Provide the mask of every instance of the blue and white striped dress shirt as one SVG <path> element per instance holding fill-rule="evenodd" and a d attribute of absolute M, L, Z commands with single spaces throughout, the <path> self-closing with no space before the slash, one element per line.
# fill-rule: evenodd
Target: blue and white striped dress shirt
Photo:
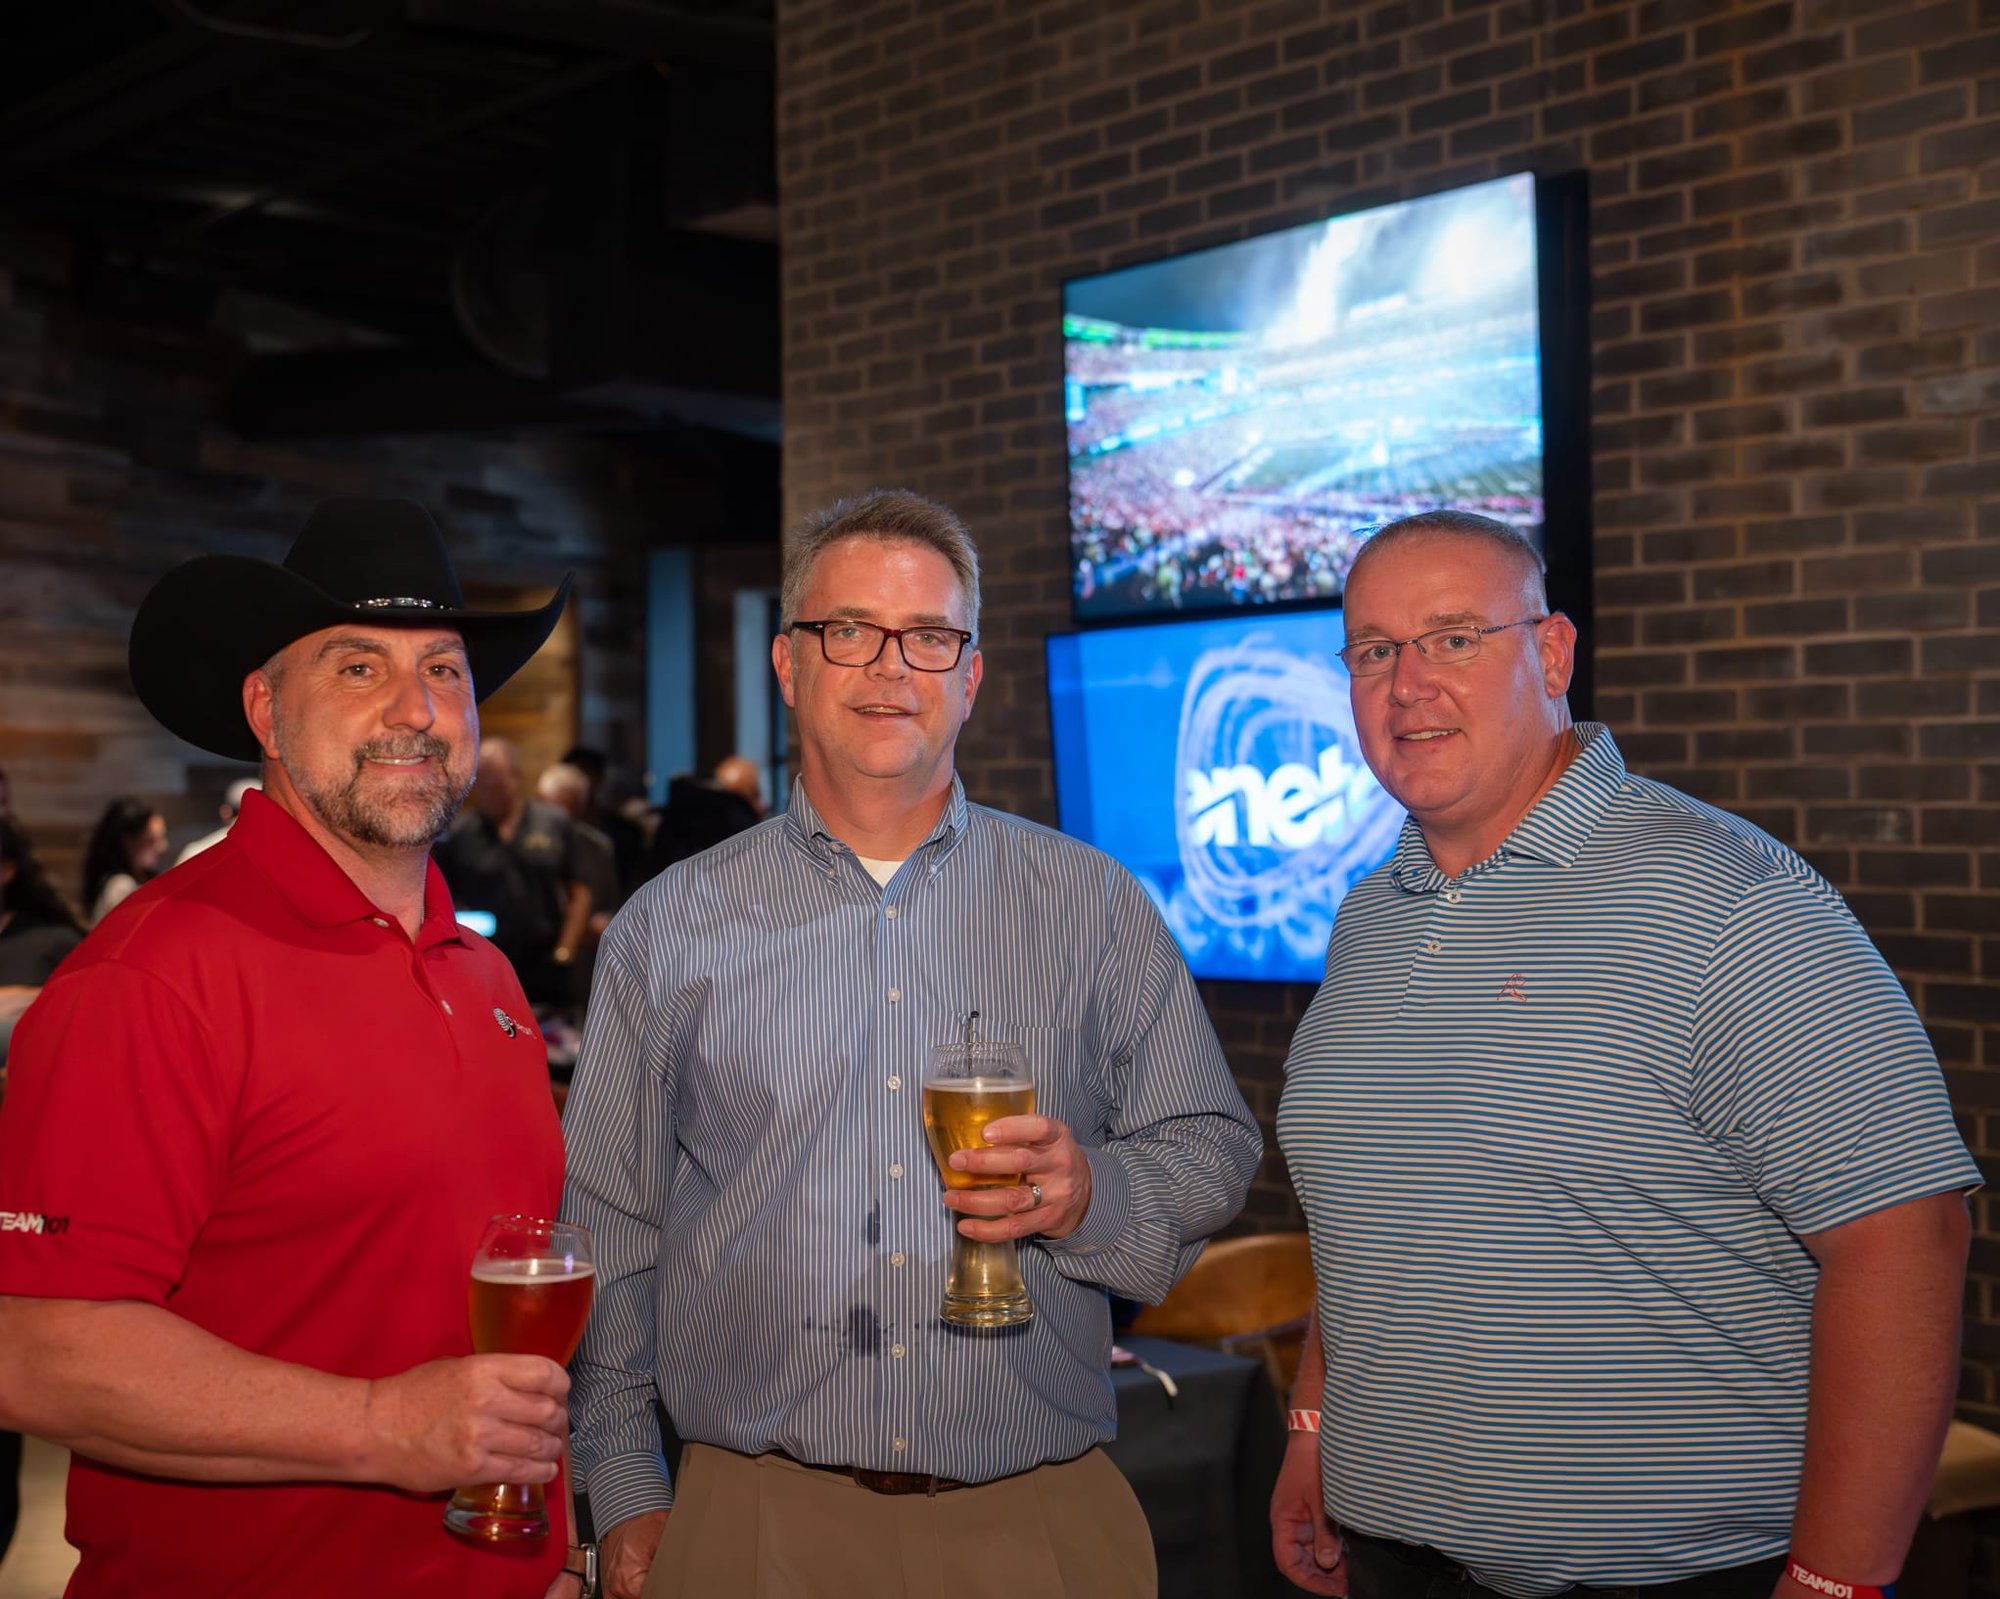
<path fill-rule="evenodd" d="M 1577 759 L 1490 859 L 1451 879 L 1437 870 L 1413 822 L 1390 863 L 1355 887 L 1338 911 L 1324 982 L 1295 1035 L 1277 1127 L 1310 1226 L 1327 1363 L 1321 1441 L 1327 1509 L 1355 1530 L 1439 1548 L 1507 1595 L 1550 1595 L 1572 1584 L 1655 1584 L 1774 1555 L 1786 1548 L 1801 1464 L 1816 1264 L 1797 1236 L 1981 1180 L 1957 1133 L 1934 1055 L 1902 989 L 1832 888 L 1795 854 L 1748 823 L 1627 771 L 1607 730 L 1582 724 Z"/>
<path fill-rule="evenodd" d="M 583 1050 L 565 1116 L 569 1163 L 564 1215 L 594 1231 L 599 1296 L 571 1375 L 575 1466 L 600 1528 L 672 1501 L 653 1411 L 655 1387 L 681 1437 L 753 1454 L 777 1447 L 803 1460 L 984 1481 L 1078 1454 L 1115 1433 L 1106 1290 L 1156 1302 L 1242 1203 L 1262 1146 L 1175 944 L 1137 881 L 1101 852 L 1029 822 L 967 803 L 957 782 L 937 827 L 882 889 L 795 787 L 790 811 L 661 874 L 617 916 L 600 953 Z M 938 1315 L 953 1227 L 921 1125 L 921 1082 L 931 1047 L 957 1040 L 975 1009 L 980 1037 L 1020 1042 L 1036 1079 L 1037 1110 L 1065 1121 L 1088 1151 L 1094 1190 L 1088 1215 L 1068 1239 L 1024 1242 L 1020 1255 L 1037 1314 L 1028 1326 L 992 1334 L 945 1327 Z"/>

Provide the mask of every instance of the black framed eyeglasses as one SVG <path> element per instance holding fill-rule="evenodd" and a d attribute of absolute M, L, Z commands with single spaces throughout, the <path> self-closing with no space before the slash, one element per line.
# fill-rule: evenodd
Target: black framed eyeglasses
<path fill-rule="evenodd" d="M 1426 662 L 1436 665 L 1461 665 L 1479 657 L 1485 637 L 1519 627 L 1532 626 L 1550 619 L 1545 615 L 1487 627 L 1451 627 L 1432 630 L 1405 640 L 1365 639 L 1346 644 L 1338 654 L 1352 677 L 1363 677 L 1387 674 L 1392 671 L 1403 647 L 1414 644 Z"/>
<path fill-rule="evenodd" d="M 970 631 L 945 626 L 927 625 L 897 629 L 849 618 L 819 620 L 796 620 L 788 628 L 808 630 L 818 634 L 825 659 L 832 664 L 860 668 L 874 664 L 890 640 L 895 640 L 908 667 L 922 672 L 944 672 L 955 668 L 974 636 Z"/>

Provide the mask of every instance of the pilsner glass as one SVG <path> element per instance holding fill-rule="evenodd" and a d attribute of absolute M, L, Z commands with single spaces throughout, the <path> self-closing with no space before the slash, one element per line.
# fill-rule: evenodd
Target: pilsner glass
<path fill-rule="evenodd" d="M 1034 1114 L 1034 1088 L 1023 1053 L 1017 1045 L 1001 1042 L 973 1042 L 936 1047 L 923 1086 L 923 1116 L 932 1152 L 947 1188 L 964 1190 L 1020 1185 L 1019 1175 L 990 1175 L 954 1170 L 947 1159 L 954 1150 L 991 1148 L 981 1134 L 987 1123 L 1002 1117 Z M 1015 1241 L 987 1242 L 971 1239 L 956 1229 L 957 1213 L 953 1213 L 953 1250 L 941 1313 L 946 1322 L 973 1327 L 1004 1327 L 1031 1320 L 1033 1311 L 1020 1270 Z"/>
<path fill-rule="evenodd" d="M 472 1261 L 468 1310 L 475 1353 L 533 1353 L 566 1365 L 581 1338 L 591 1306 L 595 1280 L 588 1231 L 581 1226 L 522 1216 L 496 1216 L 490 1220 Z M 481 1484 L 459 1487 L 446 1510 L 445 1525 L 455 1533 L 482 1543 L 545 1537 L 550 1530 L 542 1484 Z"/>

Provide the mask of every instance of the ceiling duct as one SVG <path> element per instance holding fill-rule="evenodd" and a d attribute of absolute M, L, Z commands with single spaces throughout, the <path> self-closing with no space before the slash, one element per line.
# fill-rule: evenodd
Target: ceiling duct
<path fill-rule="evenodd" d="M 538 190 L 506 198 L 492 208 L 463 240 L 453 261 L 450 289 L 453 314 L 463 334 L 477 351 L 500 368 L 523 378 L 546 379 L 550 374 L 550 281 L 545 192 Z"/>

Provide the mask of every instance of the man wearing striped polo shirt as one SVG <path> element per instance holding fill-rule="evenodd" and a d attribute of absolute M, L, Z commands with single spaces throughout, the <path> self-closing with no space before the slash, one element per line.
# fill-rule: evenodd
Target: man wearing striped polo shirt
<path fill-rule="evenodd" d="M 1241 1204 L 1262 1148 L 1171 935 L 1136 880 L 1095 849 L 967 800 L 952 758 L 982 680 L 977 557 L 964 527 L 945 507 L 893 491 L 832 507 L 789 541 L 773 664 L 799 733 L 801 771 L 787 812 L 669 869 L 630 900 L 603 940 L 583 1054 L 565 1116 L 572 1163 L 564 1213 L 594 1228 L 600 1297 L 572 1374 L 576 1467 L 605 1540 L 602 1564 L 612 1598 L 1005 1599 L 1062 1594 L 1147 1599 L 1156 1591 L 1151 1534 L 1129 1487 L 1097 1446 L 1115 1431 L 1107 1291 L 1156 1302 Z M 954 1164 L 1023 1182 L 943 1196 L 926 1144 L 919 1097 L 929 1051 L 976 1029 L 981 1038 L 1019 1043 L 1034 1074 L 1037 1113 L 988 1123 L 989 1149 L 953 1154 Z M 1016 1241 L 1035 1316 L 1001 1332 L 948 1327 L 938 1317 L 954 1228 L 975 1239 Z M 687 1447 L 670 1485 L 654 1417 L 655 1390 Z"/>
<path fill-rule="evenodd" d="M 1463 512 L 1434 512 L 1389 525 L 1363 548 L 1345 591 L 1352 707 L 1369 766 L 1410 815 L 1393 860 L 1352 890 L 1337 915 L 1323 984 L 1294 1038 L 1277 1128 L 1310 1226 L 1320 1292 L 1272 1522 L 1279 1564 L 1310 1591 L 1362 1598 L 1624 1592 L 1748 1599 L 1872 1592 L 1894 1581 L 1922 1506 L 1952 1405 L 1968 1227 L 1963 1192 L 1980 1180 L 1956 1132 L 1936 1061 L 1904 993 L 1832 888 L 1789 850 L 1743 821 L 1627 771 L 1607 729 L 1568 720 L 1575 627 L 1547 609 L 1539 558 L 1510 528 Z"/>

